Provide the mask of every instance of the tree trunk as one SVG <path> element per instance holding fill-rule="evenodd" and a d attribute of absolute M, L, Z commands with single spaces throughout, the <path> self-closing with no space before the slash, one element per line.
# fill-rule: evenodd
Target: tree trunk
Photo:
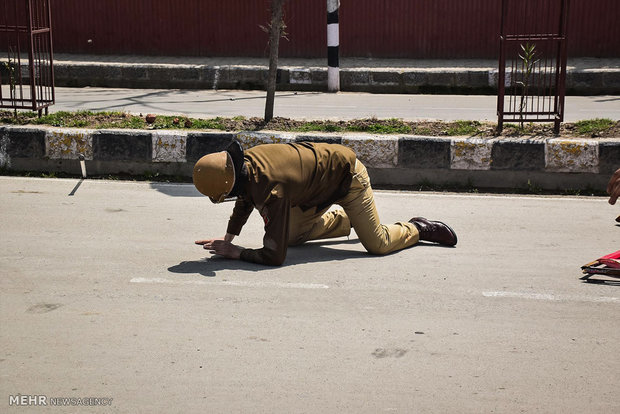
<path fill-rule="evenodd" d="M 269 122 L 273 117 L 276 86 L 279 42 L 281 36 L 283 21 L 283 3 L 287 0 L 272 0 L 271 5 L 271 15 L 270 38 L 269 42 L 270 46 L 269 59 L 269 70 L 267 84 L 267 94 L 265 110 L 265 122 Z"/>

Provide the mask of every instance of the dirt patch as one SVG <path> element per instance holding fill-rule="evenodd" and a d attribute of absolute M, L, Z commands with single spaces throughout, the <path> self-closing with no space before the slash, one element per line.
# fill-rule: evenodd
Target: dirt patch
<path fill-rule="evenodd" d="M 495 122 L 462 121 L 447 122 L 439 121 L 405 121 L 398 119 L 381 119 L 371 118 L 346 121 L 308 121 L 277 117 L 268 122 L 258 117 L 248 118 L 242 117 L 226 118 L 196 119 L 184 117 L 157 115 L 148 123 L 145 115 L 135 115 L 119 112 L 58 112 L 39 118 L 36 113 L 28 112 L 15 114 L 10 111 L 0 111 L 0 123 L 7 125 L 47 125 L 61 127 L 101 129 L 107 128 L 208 130 L 237 131 L 260 131 L 264 130 L 311 133 L 315 132 L 326 133 L 346 133 L 351 132 L 381 134 L 400 134 L 430 136 L 466 136 L 488 138 L 499 136 L 518 137 L 550 137 L 591 138 L 620 138 L 620 122 L 607 119 L 588 120 L 575 123 L 562 123 L 559 135 L 554 133 L 552 124 L 543 123 L 515 124 L 506 124 L 500 135 Z"/>

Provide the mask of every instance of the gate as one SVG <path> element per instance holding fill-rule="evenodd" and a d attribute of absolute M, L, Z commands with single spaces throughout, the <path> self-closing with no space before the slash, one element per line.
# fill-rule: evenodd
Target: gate
<path fill-rule="evenodd" d="M 569 0 L 502 0 L 498 86 L 498 131 L 502 131 L 504 122 L 519 122 L 522 126 L 526 122 L 553 122 L 555 134 L 559 133 L 560 125 L 564 118 L 565 89 L 567 56 L 566 33 Z"/>
<path fill-rule="evenodd" d="M 2 0 L 3 5 L 0 6 L 0 108 L 27 109 L 38 112 L 40 117 L 44 108 L 48 113 L 48 107 L 55 103 L 53 62 L 51 19 L 50 0 Z"/>

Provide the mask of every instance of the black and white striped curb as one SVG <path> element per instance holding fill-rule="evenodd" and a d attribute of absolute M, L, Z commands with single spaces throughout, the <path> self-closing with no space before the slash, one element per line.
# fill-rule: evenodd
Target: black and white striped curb
<path fill-rule="evenodd" d="M 499 172 L 549 174 L 557 176 L 582 174 L 590 178 L 600 176 L 596 181 L 598 185 L 620 166 L 620 139 L 514 138 L 429 137 L 404 135 L 334 134 L 317 134 L 270 132 L 208 132 L 173 130 L 98 130 L 45 127 L 24 127 L 0 126 L 0 168 L 7 170 L 40 170 L 35 167 L 46 166 L 53 169 L 68 169 L 74 172 L 79 163 L 73 162 L 83 156 L 92 175 L 99 172 L 112 173 L 155 171 L 164 166 L 163 171 L 188 175 L 194 162 L 204 155 L 223 150 L 236 138 L 246 149 L 259 144 L 310 141 L 339 143 L 353 149 L 364 164 L 375 172 L 389 170 L 398 172 L 433 171 L 449 171 L 457 178 L 465 172 L 492 173 Z M 402 177 L 391 174 L 386 184 L 407 184 L 406 173 Z M 108 162 L 116 172 L 105 168 L 98 172 Z"/>

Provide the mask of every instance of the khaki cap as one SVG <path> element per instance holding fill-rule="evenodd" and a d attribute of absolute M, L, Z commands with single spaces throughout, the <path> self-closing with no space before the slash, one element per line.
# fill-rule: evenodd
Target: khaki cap
<path fill-rule="evenodd" d="M 231 191 L 234 185 L 235 179 L 235 173 L 232 159 L 226 151 L 216 153 L 208 154 L 199 159 L 196 163 L 193 170 L 193 182 L 198 191 L 204 195 L 209 197 L 213 203 L 217 203 L 222 202 Z"/>

